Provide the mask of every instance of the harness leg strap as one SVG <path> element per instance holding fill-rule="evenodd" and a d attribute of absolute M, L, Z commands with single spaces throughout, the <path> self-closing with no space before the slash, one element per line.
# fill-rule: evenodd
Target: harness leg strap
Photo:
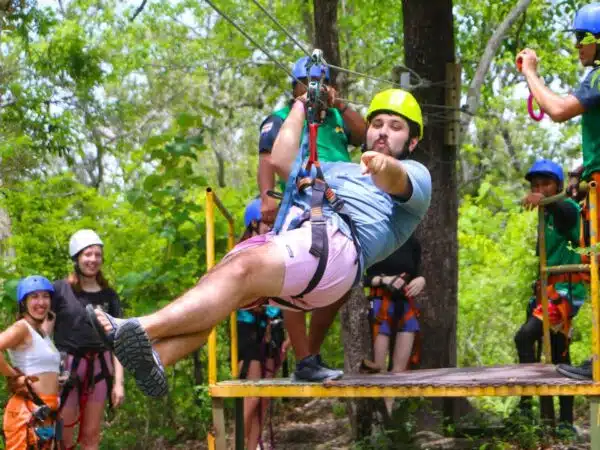
<path fill-rule="evenodd" d="M 311 208 L 310 220 L 311 226 L 311 244 L 310 253 L 319 259 L 316 271 L 305 289 L 300 293 L 294 296 L 294 298 L 300 298 L 313 290 L 320 282 L 324 274 L 328 259 L 328 248 L 327 225 L 322 209 L 327 185 L 323 180 L 315 179 L 312 189 Z"/>

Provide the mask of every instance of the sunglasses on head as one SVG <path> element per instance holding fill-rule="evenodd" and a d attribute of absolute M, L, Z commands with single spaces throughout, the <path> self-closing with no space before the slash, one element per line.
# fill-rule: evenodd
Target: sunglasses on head
<path fill-rule="evenodd" d="M 576 44 L 580 44 L 587 45 L 587 44 L 596 43 L 597 41 L 596 37 L 590 32 L 586 31 L 575 31 L 575 34 Z"/>

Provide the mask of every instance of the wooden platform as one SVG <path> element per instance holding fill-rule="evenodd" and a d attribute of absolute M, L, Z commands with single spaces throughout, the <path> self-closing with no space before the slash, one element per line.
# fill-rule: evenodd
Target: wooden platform
<path fill-rule="evenodd" d="M 577 395 L 600 396 L 600 383 L 576 380 L 565 377 L 556 372 L 554 365 L 534 364 L 465 368 L 453 368 L 409 371 L 401 374 L 388 374 L 366 375 L 354 374 L 346 376 L 340 380 L 320 383 L 295 382 L 290 379 L 235 380 L 220 382 L 209 387 L 210 395 L 217 398 L 234 397 L 418 397 L 448 397 L 544 395 Z"/>

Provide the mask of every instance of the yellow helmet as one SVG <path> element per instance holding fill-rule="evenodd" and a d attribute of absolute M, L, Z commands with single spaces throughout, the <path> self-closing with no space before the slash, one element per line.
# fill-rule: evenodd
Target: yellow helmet
<path fill-rule="evenodd" d="M 418 124 L 419 128 L 419 138 L 423 138 L 423 121 L 421 109 L 415 97 L 410 93 L 401 89 L 390 89 L 377 93 L 372 100 L 368 109 L 366 118 L 369 123 L 374 114 L 380 111 L 382 112 L 387 111 L 398 114 Z"/>

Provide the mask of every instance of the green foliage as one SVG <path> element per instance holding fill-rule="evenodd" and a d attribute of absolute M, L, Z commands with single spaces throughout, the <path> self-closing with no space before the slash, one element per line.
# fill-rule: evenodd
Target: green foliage
<path fill-rule="evenodd" d="M 484 182 L 477 197 L 466 197 L 460 208 L 459 229 L 459 262 L 460 266 L 459 287 L 458 353 L 460 366 L 472 366 L 513 363 L 516 357 L 513 341 L 514 334 L 525 318 L 526 306 L 532 291 L 531 286 L 537 275 L 537 259 L 535 255 L 537 214 L 524 211 L 512 203 L 516 199 L 507 195 L 500 189 Z"/>
<path fill-rule="evenodd" d="M 0 20 L 0 208 L 10 217 L 10 227 L 0 228 L 2 259 L 0 263 L 0 326 L 13 321 L 15 280 L 22 276 L 38 272 L 56 280 L 72 270 L 66 249 L 70 234 L 82 226 L 96 229 L 106 242 L 106 273 L 125 303 L 127 316 L 155 311 L 193 285 L 206 270 L 205 188 L 213 187 L 239 224 L 245 202 L 256 194 L 258 124 L 290 96 L 290 78 L 202 1 L 182 0 L 149 2 L 135 21 L 129 19 L 139 2 L 72 0 L 46 9 L 33 2 L 20 2 L 14 14 Z M 482 93 L 482 106 L 460 151 L 459 179 L 462 197 L 459 228 L 459 277 L 458 358 L 460 366 L 516 362 L 512 336 L 522 321 L 537 263 L 535 256 L 535 214 L 521 211 L 512 202 L 522 195 L 524 170 L 539 156 L 550 157 L 566 165 L 579 156 L 578 124 L 538 124 L 528 120 L 525 104 L 526 90 L 514 66 L 515 52 L 528 45 L 541 55 L 540 72 L 552 87 L 566 93 L 580 74 L 569 35 L 558 31 L 567 28 L 575 9 L 583 4 L 582 0 L 559 3 L 532 2 L 527 14 L 510 29 L 487 74 Z M 205 386 L 195 386 L 193 360 L 184 360 L 169 372 L 172 390 L 167 401 L 153 402 L 142 398 L 129 378 L 127 382 L 127 401 L 105 432 L 104 448 L 149 448 L 159 435 L 171 441 L 203 436 L 210 421 L 210 407 Z M 340 3 L 338 28 L 342 66 L 388 79 L 394 67 L 403 63 L 402 1 L 351 0 Z M 463 69 L 463 93 L 468 88 L 487 40 L 516 2 L 484 2 L 456 0 L 454 6 L 457 53 Z M 250 2 L 223 0 L 218 5 L 287 67 L 303 53 Z M 272 0 L 268 10 L 309 49 L 313 40 L 312 4 L 303 0 Z M 589 350 L 590 313 L 587 304 L 576 319 L 571 349 L 574 361 L 583 360 Z M 350 75 L 345 96 L 365 105 L 386 84 Z M 336 320 L 322 351 L 330 365 L 343 366 L 340 323 Z M 229 377 L 228 323 L 218 327 L 220 379 Z M 226 251 L 228 226 L 218 217 L 216 228 L 217 259 Z M 510 400 L 484 404 L 507 416 L 512 406 Z"/>

